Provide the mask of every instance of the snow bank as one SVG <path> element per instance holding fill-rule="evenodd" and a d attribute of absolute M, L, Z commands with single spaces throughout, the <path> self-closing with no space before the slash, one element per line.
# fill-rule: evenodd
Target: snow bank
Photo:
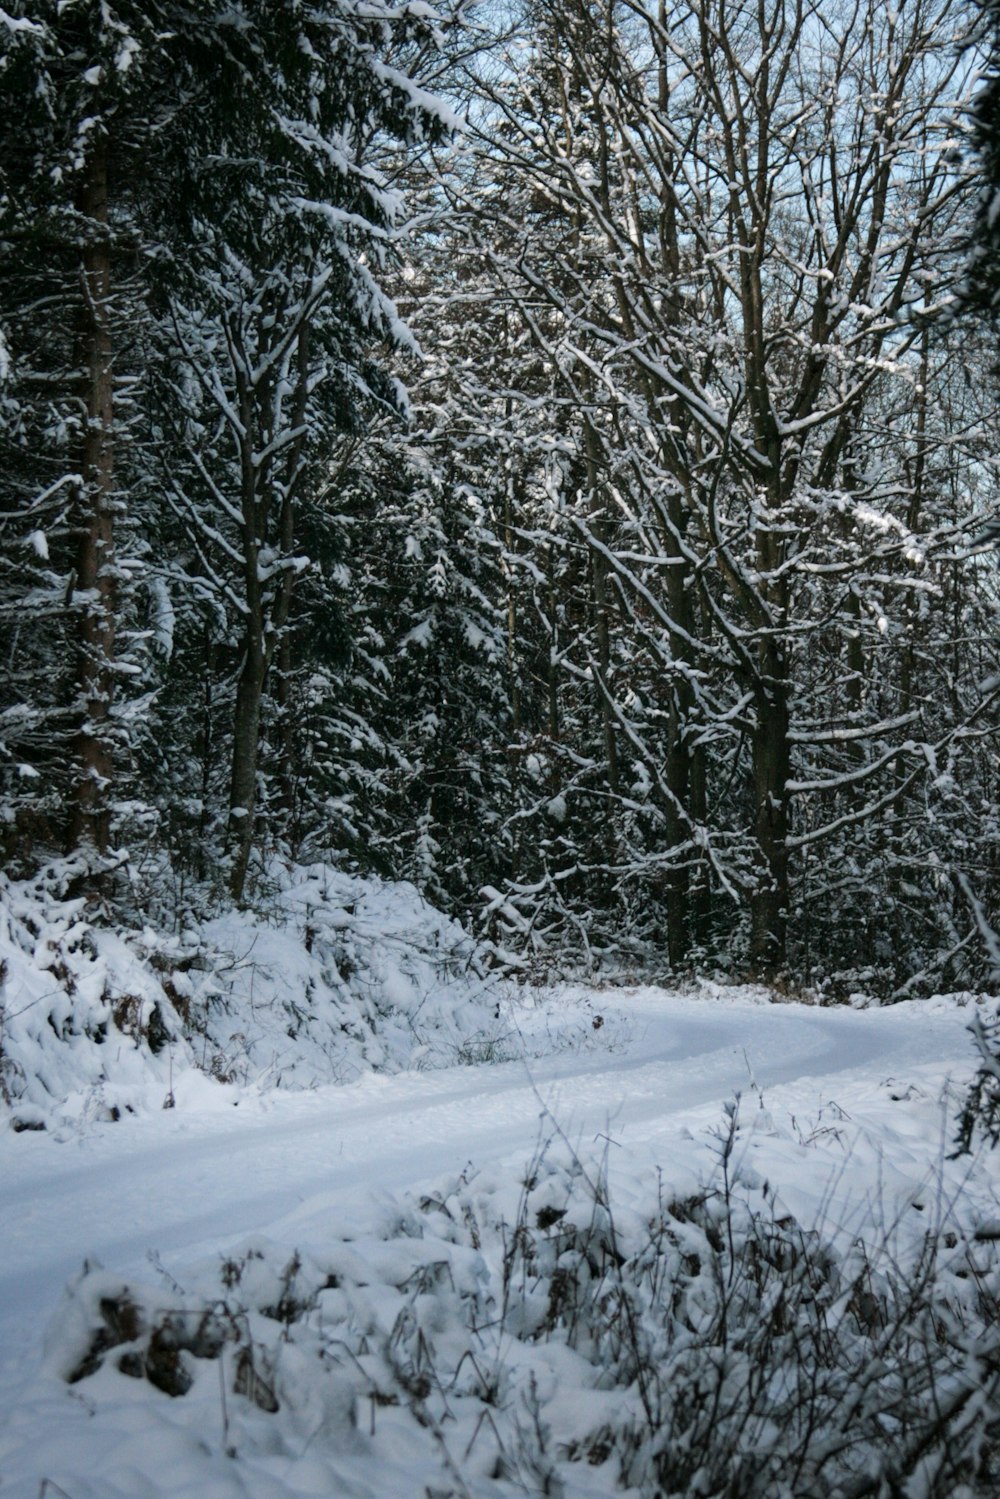
<path fill-rule="evenodd" d="M 175 1105 L 204 1091 L 204 1078 L 245 1087 L 308 1087 L 350 1080 L 369 1070 L 391 1071 L 493 1059 L 512 1043 L 503 986 L 484 971 L 475 945 L 459 926 L 431 908 L 413 887 L 344 874 L 326 867 L 273 867 L 267 904 L 254 911 L 226 911 L 172 936 L 149 929 L 116 932 L 91 920 L 85 900 L 64 898 L 53 881 L 15 884 L 0 878 L 0 1105 L 18 1129 L 39 1128 L 54 1119 L 106 1119 Z"/>

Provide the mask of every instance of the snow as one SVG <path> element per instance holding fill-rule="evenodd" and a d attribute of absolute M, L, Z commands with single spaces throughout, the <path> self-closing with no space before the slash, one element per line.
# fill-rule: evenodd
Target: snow
<path fill-rule="evenodd" d="M 149 578 L 147 585 L 149 594 L 149 609 L 152 643 L 157 654 L 163 661 L 169 661 L 173 654 L 176 623 L 176 613 L 167 582 L 161 577 L 154 575 Z"/>
<path fill-rule="evenodd" d="M 821 1230 L 847 1256 L 858 1238 L 884 1225 L 901 1261 L 928 1230 L 954 1221 L 987 1260 L 1000 1210 L 1000 1173 L 994 1158 L 947 1160 L 954 1100 L 972 1072 L 969 997 L 862 1010 L 768 1003 L 765 990 L 705 983 L 684 994 L 651 987 L 597 991 L 572 984 L 503 998 L 504 1028 L 470 1065 L 376 1072 L 355 1066 L 349 1081 L 275 1090 L 252 1074 L 223 1088 L 191 1066 L 174 1078 L 174 1108 L 144 1107 L 110 1125 L 84 1109 L 44 1131 L 0 1134 L 4 1206 L 0 1228 L 0 1494 L 17 1499 L 63 1491 L 73 1499 L 147 1499 L 454 1494 L 491 1497 L 541 1489 L 526 1433 L 535 1415 L 559 1443 L 547 1491 L 572 1499 L 611 1493 L 615 1480 L 593 1434 L 627 1419 L 636 1393 L 596 1378 L 586 1342 L 540 1338 L 558 1258 L 510 1284 L 513 1300 L 498 1331 L 495 1306 L 519 1204 L 537 1224 L 577 1222 L 585 1184 L 605 1160 L 618 1242 L 639 1244 L 652 1206 L 694 1192 L 718 1170 L 727 1107 L 738 1125 L 728 1171 L 747 1203 L 774 1192 L 778 1212 Z M 252 1005 L 279 1012 L 284 989 L 308 975 L 281 923 L 256 934 Z M 412 893 L 358 881 L 341 926 L 359 949 L 366 924 L 413 911 Z M 405 1012 L 413 1000 L 414 966 L 386 939 L 380 992 Z M 285 890 L 286 910 L 334 917 L 329 870 Z M 207 933 L 218 947 L 244 953 L 245 917 L 225 916 Z M 418 1377 L 422 1348 L 447 1386 L 444 1415 Z M 251 1001 L 247 954 L 228 995 L 242 1014 Z M 153 1384 L 154 1376 L 191 1382 L 176 1399 Z M 106 1348 L 73 1384 L 101 1326 Z M 465 979 L 469 1005 L 481 1004 L 481 985 Z M 554 1227 L 538 1253 L 558 1254 Z M 111 1329 L 108 1306 L 131 1312 Z M 574 1261 L 581 1295 L 590 1272 Z"/>
<path fill-rule="evenodd" d="M 46 875 L 33 883 L 0 882 L 0 1112 L 6 1104 L 19 1127 L 157 1112 L 186 1089 L 202 1090 L 206 1073 L 220 1084 L 265 1090 L 279 1086 L 305 1088 L 352 1080 L 368 1070 L 428 1069 L 500 1043 L 507 1027 L 496 1011 L 504 988 L 482 969 L 482 955 L 460 927 L 431 908 L 414 888 L 337 872 L 326 866 L 303 867 L 274 864 L 261 882 L 262 907 L 191 920 L 182 935 L 165 935 L 146 927 L 121 935 L 89 921 L 84 901 L 46 892 Z"/>
<path fill-rule="evenodd" d="M 43 28 L 39 23 L 20 17 L 12 17 L 5 9 L 0 9 L 0 23 L 13 34 L 20 31 L 39 36 L 44 34 Z"/>

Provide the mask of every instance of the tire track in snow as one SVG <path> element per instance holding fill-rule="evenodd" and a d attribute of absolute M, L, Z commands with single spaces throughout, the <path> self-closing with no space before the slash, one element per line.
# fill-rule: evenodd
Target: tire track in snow
<path fill-rule="evenodd" d="M 912 1063 L 968 1056 L 963 1017 L 957 1014 L 905 1015 L 900 1011 L 820 1011 L 797 1005 L 765 1007 L 645 993 L 635 996 L 609 994 L 600 998 L 606 1013 L 629 1017 L 637 1033 L 620 1055 L 558 1056 L 531 1063 L 365 1078 L 354 1085 L 307 1094 L 241 1100 L 241 1107 L 98 1126 L 70 1143 L 10 1136 L 0 1141 L 0 1357 L 8 1376 L 11 1356 L 36 1340 L 39 1318 L 52 1312 L 66 1280 L 94 1253 L 111 1269 L 149 1274 L 145 1253 L 210 1253 L 300 1211 L 307 1200 L 336 1201 L 352 1212 L 362 1211 L 374 1192 L 397 1192 L 461 1170 L 469 1161 L 481 1165 L 530 1156 L 546 1111 L 571 1138 L 587 1138 L 611 1128 L 621 1141 L 655 1138 L 657 1120 L 674 1124 L 679 1116 L 749 1089 L 748 1062 L 761 1089 L 862 1069 L 883 1075 Z"/>

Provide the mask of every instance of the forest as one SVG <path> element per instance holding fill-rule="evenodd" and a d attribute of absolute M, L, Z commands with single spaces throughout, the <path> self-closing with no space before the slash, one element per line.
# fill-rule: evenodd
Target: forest
<path fill-rule="evenodd" d="M 981 933 L 997 898 L 998 586 L 989 530 L 997 479 L 995 345 L 988 317 L 956 316 L 982 184 L 971 103 L 983 66 L 982 18 L 965 3 L 783 0 L 551 0 L 433 13 L 423 4 L 22 3 L 0 17 L 3 149 L 0 153 L 0 854 L 19 879 L 69 855 L 72 884 L 114 912 L 246 900 L 274 857 L 318 859 L 411 882 L 526 971 L 707 970 L 896 997 L 981 985 L 989 971 Z"/>
<path fill-rule="evenodd" d="M 16 1499 L 996 1499 L 1000 1484 L 1000 0 L 0 0 L 0 1493 Z"/>

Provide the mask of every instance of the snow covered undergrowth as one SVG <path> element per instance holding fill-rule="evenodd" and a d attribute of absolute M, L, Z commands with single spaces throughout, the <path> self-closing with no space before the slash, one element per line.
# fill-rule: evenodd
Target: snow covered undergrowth
<path fill-rule="evenodd" d="M 984 1496 L 997 1493 L 1000 1163 L 995 1155 L 947 1160 L 956 1101 L 973 1067 L 964 1008 L 949 1002 L 858 1013 L 641 991 L 592 996 L 579 1021 L 598 1015 L 623 1038 L 615 1052 L 477 1069 L 376 1077 L 309 1094 L 236 1092 L 240 1107 L 156 1115 L 0 1141 L 8 1210 L 0 1235 L 0 1499 L 64 1492 L 72 1499 L 296 1499 L 309 1495 L 505 1499 L 516 1494 L 771 1497 Z M 50 1300 L 75 1251 L 77 1274 L 57 1307 Z M 105 1263 L 80 1270 L 79 1247 L 92 1243 Z M 11 1351 L 30 1326 L 29 1357 Z"/>
<path fill-rule="evenodd" d="M 230 911 L 189 925 L 177 936 L 146 928 L 118 933 L 89 920 L 85 902 L 52 894 L 51 881 L 16 885 L 0 878 L 0 1105 L 22 1129 L 87 1118 L 114 1119 L 198 1096 L 206 1076 L 220 1083 L 262 1088 L 346 1082 L 371 1069 L 390 1072 L 521 1055 L 522 1041 L 511 1018 L 510 990 L 484 970 L 477 947 L 458 925 L 431 908 L 413 887 L 343 874 L 325 866 L 287 869 L 275 863 L 268 904 L 259 911 Z"/>

